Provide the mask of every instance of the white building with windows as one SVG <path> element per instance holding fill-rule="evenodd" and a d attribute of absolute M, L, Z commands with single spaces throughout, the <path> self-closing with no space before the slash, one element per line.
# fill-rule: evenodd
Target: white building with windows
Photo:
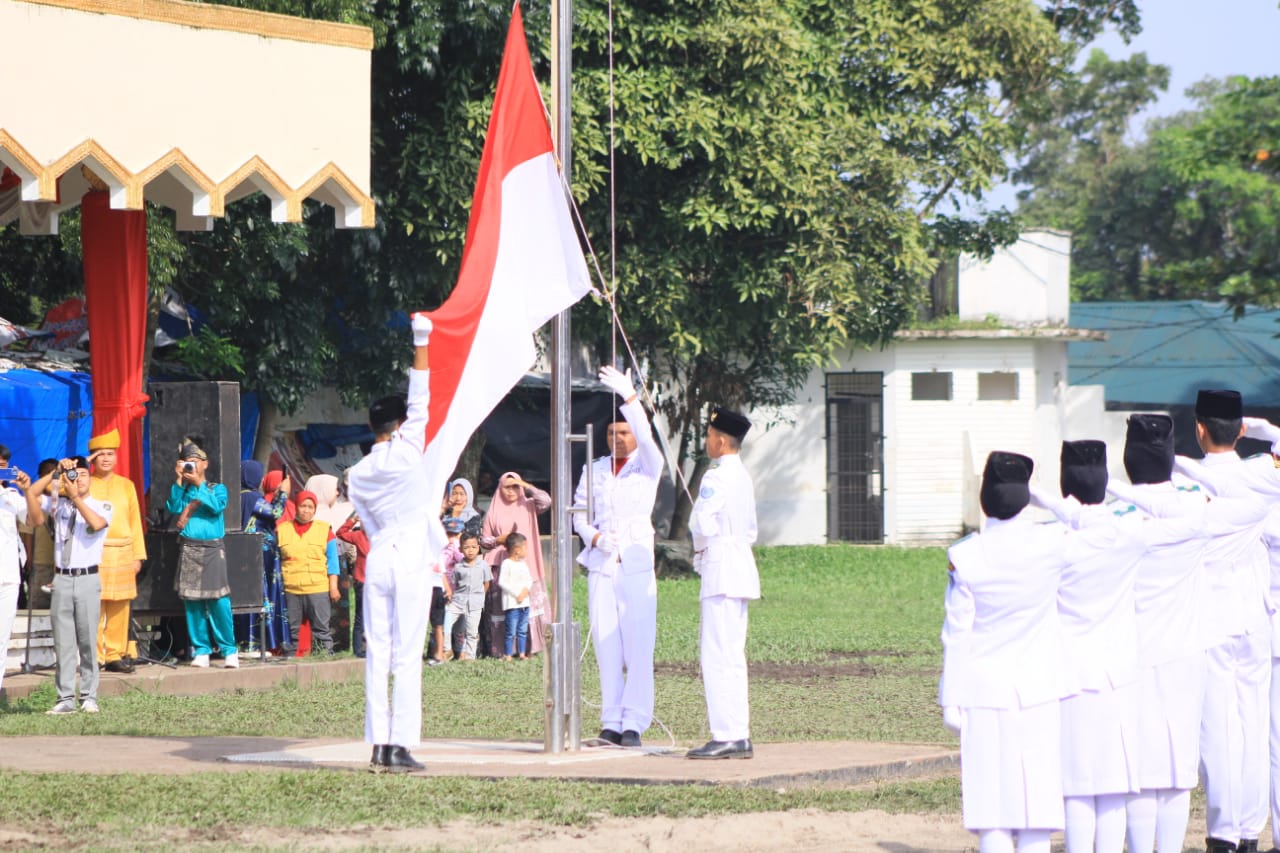
<path fill-rule="evenodd" d="M 809 544 L 836 541 L 908 544 L 948 541 L 979 525 L 978 486 L 987 453 L 997 449 L 1024 453 L 1037 461 L 1036 481 L 1056 490 L 1061 439 L 1093 436 L 1068 434 L 1067 422 L 1103 422 L 1101 398 L 1084 389 L 1067 391 L 1067 343 L 1106 339 L 1103 333 L 1068 328 L 1070 236 L 1054 231 L 1030 231 L 986 262 L 966 256 L 933 282 L 934 307 L 953 317 L 898 333 L 888 347 L 845 352 L 834 367 L 813 373 L 791 406 L 751 412 L 757 428 L 744 445 L 743 457 L 755 480 L 761 544 Z"/>

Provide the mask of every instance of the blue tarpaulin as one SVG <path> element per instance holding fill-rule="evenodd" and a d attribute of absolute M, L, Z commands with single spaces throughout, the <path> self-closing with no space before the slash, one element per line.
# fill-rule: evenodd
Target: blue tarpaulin
<path fill-rule="evenodd" d="M 43 458 L 62 458 L 85 451 L 92 431 L 92 397 L 90 375 L 68 371 L 43 372 L 33 370 L 15 369 L 0 373 L 0 442 L 8 447 L 12 454 L 12 464 L 33 475 Z"/>

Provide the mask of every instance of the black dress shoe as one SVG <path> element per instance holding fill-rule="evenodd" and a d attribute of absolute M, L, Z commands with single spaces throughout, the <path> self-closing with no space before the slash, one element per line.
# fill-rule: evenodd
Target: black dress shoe
<path fill-rule="evenodd" d="M 1240 853 L 1258 853 L 1259 848 L 1257 839 L 1243 839 L 1238 842 L 1236 850 Z"/>
<path fill-rule="evenodd" d="M 369 768 L 371 772 L 378 773 L 385 772 L 388 766 L 388 745 L 373 745 Z"/>
<path fill-rule="evenodd" d="M 620 738 L 619 745 L 623 747 L 641 747 L 641 735 L 637 731 L 628 729 L 623 732 Z"/>
<path fill-rule="evenodd" d="M 123 659 L 118 659 L 107 663 L 102 667 L 105 671 L 114 673 L 129 674 L 135 672 L 135 667 L 130 663 Z"/>
<path fill-rule="evenodd" d="M 753 748 L 750 739 L 742 739 L 731 741 L 711 741 L 702 747 L 691 750 L 687 753 L 687 758 L 694 759 L 727 759 L 731 758 L 748 759 L 753 757 Z"/>
<path fill-rule="evenodd" d="M 1206 837 L 1205 841 L 1207 853 L 1234 853 L 1237 848 L 1235 842 L 1227 840 Z"/>
<path fill-rule="evenodd" d="M 616 731 L 608 728 L 603 728 L 598 736 L 598 740 L 607 742 L 613 745 L 622 745 L 623 735 Z"/>
<path fill-rule="evenodd" d="M 407 748 L 395 745 L 386 747 L 386 765 L 390 772 L 397 773 L 421 771 L 425 769 L 425 765 L 412 757 Z"/>

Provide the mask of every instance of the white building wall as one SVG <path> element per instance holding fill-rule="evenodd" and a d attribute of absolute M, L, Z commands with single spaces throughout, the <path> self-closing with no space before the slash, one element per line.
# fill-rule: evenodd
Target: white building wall
<path fill-rule="evenodd" d="M 821 371 L 813 371 L 793 403 L 783 407 L 755 409 L 749 413 L 753 426 L 743 445 L 742 458 L 754 481 L 760 544 L 824 544 L 827 540 L 827 480 L 825 374 Z"/>
<path fill-rule="evenodd" d="M 1070 235 L 1048 230 L 1034 230 L 1023 233 L 1017 242 L 995 253 L 986 262 L 968 254 L 960 257 L 958 289 L 960 319 L 981 321 L 993 315 L 1006 324 L 1066 325 L 1069 317 L 1069 273 Z"/>
<path fill-rule="evenodd" d="M 1066 417 L 1066 343 L 1022 338 L 992 340 L 954 339 L 897 342 L 884 350 L 845 352 L 834 369 L 813 372 L 793 405 L 777 410 L 749 412 L 756 426 L 744 445 L 743 458 L 755 481 L 761 544 L 813 544 L 827 541 L 828 521 L 825 381 L 827 372 L 881 372 L 884 376 L 884 541 L 891 543 L 941 542 L 953 539 L 981 522 L 977 497 L 984 460 L 992 449 L 1024 453 L 1037 461 L 1037 481 L 1047 488 L 1057 488 L 1059 449 Z M 912 400 L 912 373 L 936 371 L 952 373 L 952 400 Z M 1013 400 L 978 400 L 979 373 L 1014 373 L 1018 381 L 1018 398 Z"/>
<path fill-rule="evenodd" d="M 1038 423 L 1036 344 L 1030 339 L 1005 340 L 951 340 L 904 342 L 895 345 L 896 367 L 886 392 L 894 400 L 895 419 L 887 429 L 894 448 L 893 461 L 887 472 L 886 504 L 892 506 L 892 525 L 886 525 L 886 540 L 895 543 L 948 540 L 960 534 L 966 521 L 973 525 L 978 481 L 987 454 L 996 448 L 1041 457 L 1042 425 Z M 912 376 L 913 372 L 951 371 L 954 393 L 951 401 L 912 400 Z M 979 373 L 1016 373 L 1018 381 L 1018 397 L 1012 400 L 978 400 Z"/>

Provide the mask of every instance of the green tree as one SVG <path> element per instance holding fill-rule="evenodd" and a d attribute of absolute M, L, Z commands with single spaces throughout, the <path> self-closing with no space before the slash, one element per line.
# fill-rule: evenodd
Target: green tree
<path fill-rule="evenodd" d="M 1077 299 L 1225 299 L 1239 310 L 1249 303 L 1272 305 L 1280 299 L 1280 218 L 1280 179 L 1273 154 L 1280 154 L 1280 78 L 1233 79 L 1194 86 L 1197 109 L 1149 124 L 1146 139 L 1109 145 L 1105 158 L 1093 155 L 1099 149 L 1087 133 L 1065 139 L 1075 128 L 1046 134 L 1067 156 L 1046 156 L 1039 164 L 1019 212 L 1024 218 L 1073 231 L 1072 284 Z"/>

